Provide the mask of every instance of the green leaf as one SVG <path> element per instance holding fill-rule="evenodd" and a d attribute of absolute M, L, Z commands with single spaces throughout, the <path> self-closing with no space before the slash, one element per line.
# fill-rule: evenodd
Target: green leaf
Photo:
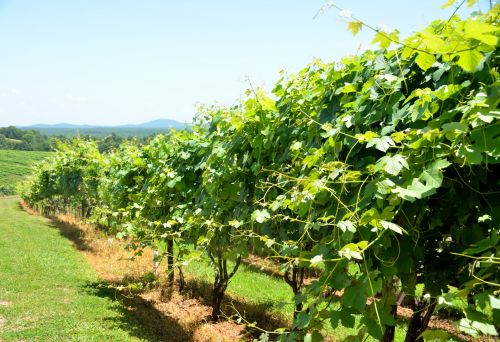
<path fill-rule="evenodd" d="M 444 101 L 452 96 L 464 87 L 460 86 L 462 85 L 450 84 L 445 84 L 447 85 L 443 85 L 433 92 L 434 97 L 435 96 L 442 101 Z"/>
<path fill-rule="evenodd" d="M 256 210 L 252 213 L 251 218 L 254 222 L 255 221 L 259 223 L 262 223 L 266 221 L 270 218 L 270 213 L 265 209 L 261 210 Z"/>
<path fill-rule="evenodd" d="M 498 237 L 494 236 L 490 238 L 490 237 L 480 240 L 476 242 L 469 248 L 464 251 L 465 254 L 474 254 L 481 253 L 485 251 L 490 249 L 494 249 L 497 245 L 499 238 L 500 237 Z"/>
<path fill-rule="evenodd" d="M 471 326 L 483 334 L 493 336 L 498 336 L 498 334 L 495 328 L 495 326 L 489 323 L 481 322 L 477 321 L 473 321 Z"/>
<path fill-rule="evenodd" d="M 352 21 L 348 23 L 348 31 L 349 29 L 352 33 L 355 37 L 362 28 L 362 22 L 360 21 Z"/>
<path fill-rule="evenodd" d="M 421 52 L 419 52 L 417 57 L 415 61 L 420 68 L 424 71 L 428 70 L 435 62 L 436 61 L 436 57 L 432 54 Z"/>
<path fill-rule="evenodd" d="M 468 8 L 472 7 L 476 2 L 477 4 L 477 0 L 467 0 L 467 6 Z"/>
<path fill-rule="evenodd" d="M 342 257 L 346 257 L 347 259 L 351 259 L 353 258 L 358 260 L 362 260 L 363 259 L 362 255 L 359 251 L 359 247 L 358 245 L 353 243 L 350 243 L 346 245 L 338 252 Z"/>
<path fill-rule="evenodd" d="M 306 328 L 309 324 L 312 317 L 311 316 L 311 315 L 304 311 L 300 311 L 302 312 L 299 312 L 293 323 L 294 328 L 302 329 Z"/>
<path fill-rule="evenodd" d="M 476 114 L 478 118 L 484 122 L 488 123 L 492 123 L 495 119 L 500 119 L 500 112 L 498 111 L 492 111 L 479 112 Z"/>
<path fill-rule="evenodd" d="M 466 133 L 467 131 L 467 127 L 465 124 L 458 122 L 450 122 L 452 123 L 443 124 L 442 128 L 443 128 L 444 131 L 450 132 L 455 131 L 453 132 Z"/>
<path fill-rule="evenodd" d="M 442 9 L 446 8 L 452 5 L 457 1 L 455 0 L 448 0 L 446 3 L 441 6 Z"/>
<path fill-rule="evenodd" d="M 468 72 L 474 72 L 478 67 L 483 57 L 483 55 L 478 50 L 474 49 L 470 50 L 469 50 L 457 53 L 459 57 L 459 59 L 457 63 L 462 69 Z"/>
<path fill-rule="evenodd" d="M 367 242 L 369 241 L 363 240 L 361 242 L 360 240 L 357 244 L 360 250 L 363 250 L 367 248 L 369 243 Z"/>
<path fill-rule="evenodd" d="M 392 190 L 393 193 L 398 194 L 401 198 L 411 202 L 418 198 L 419 199 L 429 196 L 435 193 L 436 189 L 440 187 L 443 181 L 443 173 L 441 170 L 451 165 L 446 159 L 437 159 L 426 167 L 419 177 L 412 179 L 410 184 L 405 188 L 399 186 Z"/>
<path fill-rule="evenodd" d="M 362 142 L 366 142 L 370 140 L 379 136 L 378 134 L 372 131 L 367 131 L 363 134 L 356 134 L 355 137 L 358 141 Z"/>
<path fill-rule="evenodd" d="M 353 84 L 349 83 L 345 83 L 344 87 L 341 90 L 342 93 L 347 93 L 356 92 L 356 89 Z"/>
<path fill-rule="evenodd" d="M 318 331 L 314 331 L 311 333 L 307 333 L 304 338 L 304 342 L 320 342 L 324 340 L 324 337 Z"/>
<path fill-rule="evenodd" d="M 492 308 L 492 309 L 499 310 L 500 310 L 500 299 L 497 298 L 491 295 L 489 295 L 490 304 Z"/>
<path fill-rule="evenodd" d="M 474 148 L 472 146 L 462 145 L 457 149 L 456 153 L 458 157 L 465 159 L 465 161 L 471 165 L 478 165 L 482 163 L 483 157 L 480 149 Z"/>
<path fill-rule="evenodd" d="M 290 146 L 290 150 L 293 151 L 297 151 L 301 149 L 302 147 L 302 142 L 296 141 Z"/>
<path fill-rule="evenodd" d="M 500 322 L 500 299 L 497 298 L 491 295 L 489 295 L 489 303 L 492 309 L 492 321 L 495 322 Z"/>
<path fill-rule="evenodd" d="M 374 147 L 382 152 L 386 152 L 391 146 L 395 146 L 395 144 L 391 137 L 385 136 L 383 136 L 379 138 L 373 138 L 368 141 L 367 146 L 368 147 L 376 146 Z"/>
<path fill-rule="evenodd" d="M 447 43 L 435 33 L 433 29 L 425 29 L 418 34 L 421 38 L 421 42 L 424 46 L 424 50 L 429 54 L 439 54 L 447 45 Z M 424 52 L 418 52 L 421 53 L 426 53 Z"/>
<path fill-rule="evenodd" d="M 464 25 L 464 37 L 466 38 L 478 40 L 485 44 L 493 46 L 497 45 L 497 37 L 493 34 L 499 31 L 500 29 L 497 27 L 484 22 L 473 21 L 471 20 L 467 20 Z"/>
<path fill-rule="evenodd" d="M 404 231 L 406 234 L 406 232 L 403 228 L 398 225 L 394 224 L 394 223 L 383 220 L 381 220 L 380 223 L 384 229 L 389 229 L 397 233 L 402 235 Z"/>
<path fill-rule="evenodd" d="M 406 160 L 406 157 L 397 154 L 392 156 L 385 156 L 379 159 L 379 160 L 376 164 L 376 169 L 383 169 L 387 173 L 395 176 L 399 174 L 403 168 L 409 169 L 409 166 Z"/>
<path fill-rule="evenodd" d="M 181 158 L 185 160 L 188 160 L 191 156 L 190 154 L 184 151 L 183 151 L 179 154 L 180 158 Z"/>
<path fill-rule="evenodd" d="M 358 282 L 357 285 L 346 288 L 343 295 L 341 299 L 343 306 L 355 309 L 358 313 L 364 312 L 366 304 L 367 297 L 365 291 L 365 282 Z"/>
<path fill-rule="evenodd" d="M 486 214 L 484 215 L 483 215 L 479 217 L 478 218 L 478 222 L 480 223 L 490 221 L 492 220 L 492 217 L 490 215 Z"/>
<path fill-rule="evenodd" d="M 340 229 L 344 232 L 349 231 L 353 233 L 357 232 L 356 231 L 356 229 L 354 223 L 350 221 L 339 221 L 337 224 Z"/>
<path fill-rule="evenodd" d="M 226 150 L 221 146 L 216 146 L 215 148 L 214 146 L 213 152 L 216 156 L 221 157 L 222 157 L 226 154 Z"/>
<path fill-rule="evenodd" d="M 243 222 L 236 220 L 232 220 L 228 222 L 228 224 L 236 228 L 240 227 L 243 223 Z"/>
<path fill-rule="evenodd" d="M 498 133 L 500 130 L 500 123 L 495 123 L 497 124 L 490 125 L 486 127 L 482 127 L 478 129 L 473 130 L 470 135 L 474 142 L 474 144 L 470 147 L 474 150 L 484 153 L 489 156 L 495 158 L 500 158 L 500 136 Z"/>
<path fill-rule="evenodd" d="M 385 179 L 376 183 L 377 191 L 379 194 L 384 195 L 391 193 L 394 188 L 396 184 L 393 181 L 389 179 Z"/>
<path fill-rule="evenodd" d="M 365 326 L 368 333 L 371 336 L 376 340 L 380 340 L 383 334 L 383 327 L 381 327 L 378 321 L 379 320 L 373 319 L 367 315 L 363 315 L 363 316 L 360 321 L 361 324 Z M 362 341 L 365 339 L 361 338 L 359 339 L 354 340 L 356 341 Z"/>
<path fill-rule="evenodd" d="M 378 32 L 371 43 L 374 44 L 379 44 L 379 45 L 381 49 L 385 49 L 389 47 L 392 41 L 391 40 L 386 33 L 382 32 Z"/>
<path fill-rule="evenodd" d="M 342 310 L 340 313 L 340 318 L 342 325 L 343 326 L 349 328 L 353 328 L 355 324 L 355 316 L 349 311 L 351 310 Z"/>
<path fill-rule="evenodd" d="M 471 320 L 467 318 L 462 318 L 459 323 L 460 330 L 466 333 L 475 337 L 480 333 L 493 336 L 498 336 L 497 332 L 494 325 L 484 322 L 479 321 Z"/>
<path fill-rule="evenodd" d="M 310 264 L 312 267 L 316 266 L 321 263 L 323 262 L 323 255 L 321 254 L 319 254 L 310 259 Z"/>

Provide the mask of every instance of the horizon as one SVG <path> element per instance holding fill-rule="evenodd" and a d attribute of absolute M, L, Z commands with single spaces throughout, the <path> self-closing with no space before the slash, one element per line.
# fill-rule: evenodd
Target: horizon
<path fill-rule="evenodd" d="M 86 126 L 89 128 L 115 128 L 125 126 L 135 126 L 153 123 L 153 122 L 166 121 L 171 121 L 177 124 L 191 124 L 191 122 L 184 122 L 172 119 L 166 118 L 157 118 L 151 120 L 140 122 L 132 122 L 121 124 L 102 125 L 98 124 L 86 123 L 81 123 L 59 122 L 51 124 L 43 123 L 37 123 L 26 125 L 10 125 L 20 128 L 35 128 L 33 129 L 40 128 L 36 126 L 46 126 L 50 127 L 63 125 L 76 126 Z M 6 126 L 0 126 L 0 127 L 8 127 Z"/>
<path fill-rule="evenodd" d="M 241 98 L 251 82 L 253 86 L 262 87 L 269 92 L 279 77 L 280 69 L 294 74 L 318 57 L 326 62 L 338 61 L 341 57 L 370 48 L 373 33 L 364 29 L 355 38 L 347 29 L 347 23 L 336 10 L 330 9 L 313 19 L 326 1 L 278 0 L 271 3 L 261 0 L 248 3 L 237 3 L 222 1 L 207 3 L 197 0 L 187 3 L 136 3 L 125 1 L 48 2 L 0 0 L 0 40 L 4 49 L 4 60 L 0 67 L 0 126 L 27 126 L 66 123 L 76 125 L 111 126 L 142 123 L 161 118 L 191 123 L 197 104 L 214 104 L 233 105 Z M 398 29 L 404 37 L 425 26 L 435 19 L 449 17 L 455 8 L 439 9 L 445 1 L 428 0 L 420 2 L 387 0 L 369 4 L 344 0 L 335 2 L 358 18 L 373 25 L 382 24 Z M 461 7 L 459 14 L 463 17 L 474 10 L 487 9 L 488 1 L 483 0 L 470 9 Z"/>

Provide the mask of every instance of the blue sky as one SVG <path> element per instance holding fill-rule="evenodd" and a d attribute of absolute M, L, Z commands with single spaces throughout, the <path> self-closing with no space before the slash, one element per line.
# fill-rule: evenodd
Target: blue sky
<path fill-rule="evenodd" d="M 177 0 L 0 0 L 0 126 L 66 122 L 107 125 L 142 122 L 158 118 L 170 118 L 185 122 L 191 120 L 198 103 L 233 105 L 248 86 L 247 77 L 255 85 L 271 89 L 281 69 L 295 73 L 316 57 L 329 61 L 339 60 L 342 56 L 356 52 L 359 46 L 367 47 L 374 34 L 364 31 L 354 38 L 346 29 L 346 22 L 332 9 L 312 19 L 325 2 L 321 0 Z M 404 36 L 423 27 L 433 19 L 448 17 L 454 8 L 439 9 L 444 0 L 398 0 L 358 1 L 338 0 L 336 4 L 352 11 L 355 16 L 373 25 L 384 24 L 400 30 Z M 481 0 L 474 9 L 488 10 L 488 1 Z"/>

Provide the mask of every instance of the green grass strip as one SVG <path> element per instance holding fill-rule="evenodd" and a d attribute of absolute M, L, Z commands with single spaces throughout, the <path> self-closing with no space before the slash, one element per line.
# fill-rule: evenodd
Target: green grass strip
<path fill-rule="evenodd" d="M 85 260 L 83 255 L 74 249 L 69 241 L 59 234 L 59 230 L 51 227 L 48 220 L 27 214 L 19 208 L 18 199 L 12 198 L 5 198 L 0 200 L 0 341 L 132 341 L 147 340 L 147 333 L 142 331 L 140 326 L 134 323 L 127 310 L 121 303 L 103 295 L 94 287 L 99 281 L 96 273 Z"/>

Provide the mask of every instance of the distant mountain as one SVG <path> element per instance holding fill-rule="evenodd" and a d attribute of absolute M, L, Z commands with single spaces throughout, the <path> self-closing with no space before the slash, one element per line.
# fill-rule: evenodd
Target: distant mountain
<path fill-rule="evenodd" d="M 168 119 L 159 119 L 151 121 L 140 124 L 131 124 L 118 126 L 118 127 L 133 128 L 142 128 L 155 129 L 176 128 L 188 126 L 184 123 L 182 123 L 174 120 Z"/>
<path fill-rule="evenodd" d="M 169 119 L 159 119 L 139 124 L 129 124 L 112 126 L 96 125 L 86 125 L 64 123 L 54 124 L 37 124 L 29 126 L 24 126 L 19 128 L 28 129 L 83 129 L 104 128 L 108 129 L 115 128 L 119 129 L 122 128 L 153 129 L 160 129 L 183 128 L 189 126 L 188 124 L 173 120 Z"/>

